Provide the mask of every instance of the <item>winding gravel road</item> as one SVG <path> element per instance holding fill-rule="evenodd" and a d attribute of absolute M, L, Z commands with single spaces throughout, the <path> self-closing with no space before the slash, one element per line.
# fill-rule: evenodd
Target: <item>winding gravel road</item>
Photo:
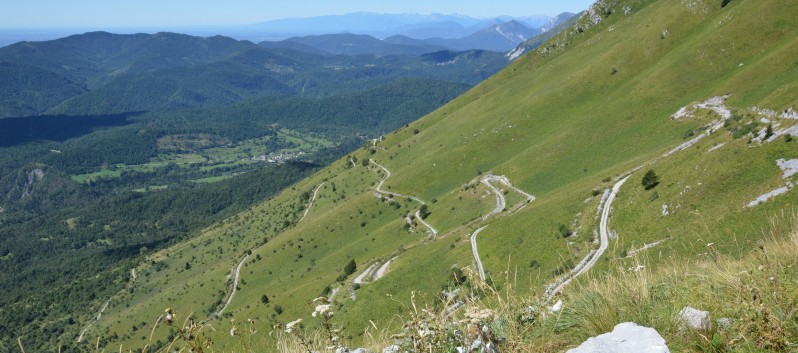
<path fill-rule="evenodd" d="M 400 197 L 409 199 L 419 203 L 422 205 L 427 205 L 427 203 L 419 198 L 414 196 L 397 193 L 393 192 L 385 191 L 382 188 L 383 183 L 391 176 L 391 172 L 388 169 L 369 158 L 369 162 L 382 169 L 386 173 L 386 177 L 381 180 L 378 184 L 376 188 L 377 193 L 380 194 L 388 195 L 392 197 Z M 431 225 L 420 217 L 420 209 L 415 214 L 417 219 L 427 228 L 433 237 L 435 237 L 438 235 L 438 231 Z"/>
<path fill-rule="evenodd" d="M 232 290 L 229 297 L 224 306 L 204 320 L 203 322 L 206 322 L 221 315 L 226 309 L 232 301 L 236 293 L 239 281 L 240 275 L 240 270 L 242 266 L 250 255 L 248 254 L 243 258 L 242 258 L 235 269 L 234 281 L 233 283 Z"/>
<path fill-rule="evenodd" d="M 547 290 L 546 297 L 547 302 L 557 294 L 574 279 L 590 270 L 598 261 L 608 247 L 609 241 L 609 215 L 611 210 L 611 206 L 621 186 L 627 181 L 630 176 L 626 176 L 614 185 L 602 208 L 602 212 L 599 229 L 600 244 L 598 249 L 590 253 L 580 262 L 580 266 L 574 268 L 569 276 L 552 289 Z"/>
<path fill-rule="evenodd" d="M 478 229 L 472 234 L 470 238 L 471 242 L 472 252 L 476 263 L 479 276 L 482 281 L 485 281 L 486 278 L 483 265 L 480 258 L 478 251 L 476 239 L 478 234 L 488 226 L 486 225 Z"/>
<path fill-rule="evenodd" d="M 363 280 L 367 277 L 373 277 L 373 273 L 375 268 L 377 265 L 377 263 L 374 263 L 364 271 L 352 281 L 356 284 L 360 284 L 369 283 Z"/>
<path fill-rule="evenodd" d="M 482 221 L 486 220 L 492 216 L 497 214 L 504 210 L 506 206 L 506 200 L 502 192 L 492 185 L 487 178 L 484 178 L 480 181 L 489 188 L 494 194 L 496 198 L 496 207 L 492 211 L 487 214 L 483 216 Z"/>
<path fill-rule="evenodd" d="M 504 194 L 490 183 L 492 181 L 498 182 L 518 193 L 526 197 L 526 202 L 516 205 L 513 211 L 519 210 L 531 202 L 535 200 L 534 196 L 514 186 L 507 177 L 502 175 L 498 176 L 492 174 L 488 174 L 481 179 L 481 182 L 491 189 L 496 194 L 497 200 L 497 208 L 490 214 L 483 217 L 483 221 L 490 216 L 502 211 L 506 206 L 506 202 L 504 196 Z"/>
<path fill-rule="evenodd" d="M 391 262 L 395 260 L 399 256 L 395 256 L 387 261 L 378 268 L 379 262 L 373 264 L 369 267 L 353 280 L 353 283 L 361 285 L 370 283 L 380 279 L 384 276 Z"/>
<path fill-rule="evenodd" d="M 398 257 L 393 257 L 381 266 L 377 271 L 374 276 L 374 281 L 378 280 L 384 276 L 391 262 L 395 260 Z"/>
<path fill-rule="evenodd" d="M 506 199 L 503 192 L 490 183 L 492 180 L 498 182 L 510 188 L 526 197 L 526 201 L 516 208 L 516 211 L 520 209 L 530 202 L 535 200 L 535 197 L 512 185 L 507 177 L 503 176 L 498 176 L 491 174 L 487 174 L 481 178 L 480 182 L 490 189 L 496 198 L 496 207 L 490 212 L 482 217 L 483 222 L 495 215 L 503 211 L 506 207 Z M 486 277 L 483 265 L 480 258 L 478 251 L 476 239 L 478 234 L 488 226 L 486 225 L 479 228 L 471 235 L 470 239 L 472 251 L 479 275 L 481 280 L 485 281 Z"/>
<path fill-rule="evenodd" d="M 432 236 L 433 237 L 437 237 L 438 233 L 437 229 L 423 219 L 420 214 L 420 210 L 417 210 L 415 214 L 417 220 L 425 226 L 430 232 Z"/>

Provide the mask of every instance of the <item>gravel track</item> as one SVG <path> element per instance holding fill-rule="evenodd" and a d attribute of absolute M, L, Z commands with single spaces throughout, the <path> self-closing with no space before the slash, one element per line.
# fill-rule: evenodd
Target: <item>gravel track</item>
<path fill-rule="evenodd" d="M 373 273 L 378 263 L 374 263 L 364 271 L 352 281 L 356 284 L 360 284 L 369 283 L 363 280 L 367 277 L 373 277 Z"/>
<path fill-rule="evenodd" d="M 302 217 L 297 221 L 297 223 L 301 222 L 307 215 L 317 197 L 318 192 L 325 182 L 323 182 L 317 186 L 314 190 L 313 194 L 304 212 Z"/>
<path fill-rule="evenodd" d="M 478 234 L 488 226 L 486 225 L 479 228 L 472 234 L 470 238 L 472 250 L 473 255 L 476 263 L 479 276 L 482 281 L 485 281 L 486 278 L 483 265 L 480 258 L 478 251 L 476 239 Z"/>
<path fill-rule="evenodd" d="M 391 262 L 395 260 L 398 257 L 393 257 L 385 263 L 379 268 L 375 274 L 374 279 L 374 281 L 378 280 L 384 276 Z"/>
<path fill-rule="evenodd" d="M 608 247 L 609 241 L 609 215 L 611 210 L 611 206 L 621 186 L 628 180 L 630 176 L 626 176 L 614 185 L 601 210 L 601 219 L 599 229 L 599 236 L 600 244 L 598 249 L 589 253 L 580 263 L 580 264 L 571 271 L 569 276 L 560 282 L 555 282 L 556 286 L 550 286 L 546 293 L 546 301 L 548 301 L 556 295 L 574 279 L 590 270 L 598 261 Z"/>
<path fill-rule="evenodd" d="M 240 275 L 240 270 L 242 266 L 250 255 L 248 254 L 243 258 L 242 258 L 238 264 L 235 269 L 234 280 L 231 293 L 226 302 L 225 305 L 216 312 L 211 315 L 204 321 L 206 322 L 221 315 L 226 309 L 232 301 L 236 293 L 239 281 Z"/>
<path fill-rule="evenodd" d="M 422 205 L 427 205 L 427 203 L 419 198 L 414 196 L 397 193 L 393 192 L 385 191 L 382 188 L 384 182 L 391 176 L 391 172 L 385 167 L 370 159 L 369 162 L 382 169 L 386 173 L 386 177 L 381 180 L 378 184 L 376 188 L 377 193 L 394 197 L 399 197 L 409 199 L 419 203 Z M 432 236 L 432 237 L 436 237 L 438 235 L 438 231 L 431 225 L 425 221 L 420 217 L 420 209 L 415 214 L 417 219 L 428 229 Z"/>

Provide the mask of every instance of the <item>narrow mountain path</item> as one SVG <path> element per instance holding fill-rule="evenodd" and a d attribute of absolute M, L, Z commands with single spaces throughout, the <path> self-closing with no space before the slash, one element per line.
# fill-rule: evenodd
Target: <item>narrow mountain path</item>
<path fill-rule="evenodd" d="M 380 262 L 374 263 L 354 279 L 353 282 L 355 284 L 361 285 L 370 283 L 380 279 L 384 276 L 391 262 L 395 260 L 399 256 L 395 256 L 384 263 L 378 268 Z"/>
<path fill-rule="evenodd" d="M 368 277 L 373 277 L 373 273 L 378 263 L 374 263 L 353 280 L 354 283 L 359 285 L 362 284 L 367 283 L 369 282 L 364 280 Z"/>
<path fill-rule="evenodd" d="M 416 219 L 421 223 L 429 230 L 433 237 L 437 237 L 438 233 L 437 229 L 423 219 L 420 214 L 420 210 L 417 210 L 415 214 Z"/>
<path fill-rule="evenodd" d="M 661 244 L 662 243 L 666 241 L 668 239 L 661 239 L 663 240 L 656 241 L 652 243 L 645 244 L 645 245 L 637 249 L 629 250 L 626 257 L 631 257 L 635 254 L 649 249 Z"/>
<path fill-rule="evenodd" d="M 535 200 L 534 196 L 514 186 L 506 176 L 500 175 L 487 174 L 481 178 L 480 182 L 487 186 L 497 197 L 497 207 L 492 213 L 483 217 L 483 220 L 488 218 L 492 215 L 501 212 L 506 207 L 506 203 L 504 195 L 499 189 L 494 186 L 491 182 L 497 182 L 514 191 L 520 194 L 527 199 L 523 202 L 519 203 L 514 206 L 512 212 L 517 211 L 524 207 L 529 203 Z"/>
<path fill-rule="evenodd" d="M 526 197 L 526 200 L 514 206 L 514 211 L 519 210 L 529 203 L 535 200 L 534 196 L 512 185 L 506 176 L 500 176 L 488 174 L 480 178 L 480 182 L 486 186 L 494 195 L 496 199 L 496 207 L 490 212 L 482 217 L 481 220 L 483 222 L 500 213 L 506 209 L 506 199 L 504 193 L 493 185 L 491 182 L 498 182 Z M 486 277 L 483 264 L 480 258 L 478 251 L 477 243 L 476 239 L 478 234 L 488 226 L 484 225 L 472 233 L 470 240 L 472 252 L 480 279 L 485 281 Z"/>
<path fill-rule="evenodd" d="M 374 276 L 374 281 L 375 281 L 383 277 L 392 261 L 393 261 L 399 256 L 395 256 L 383 264 L 377 271 Z"/>
<path fill-rule="evenodd" d="M 381 179 L 376 188 L 376 190 L 378 195 L 387 195 L 393 197 L 399 197 L 409 199 L 421 204 L 422 205 L 427 205 L 427 203 L 419 198 L 414 196 L 408 195 L 392 192 L 386 191 L 382 189 L 383 183 L 391 176 L 391 172 L 388 169 L 371 159 L 369 159 L 369 162 L 382 169 L 386 174 L 385 178 Z M 415 214 L 417 219 L 428 229 L 433 238 L 438 235 L 438 231 L 431 225 L 420 217 L 420 209 Z"/>
<path fill-rule="evenodd" d="M 496 207 L 490 212 L 482 217 L 480 221 L 485 221 L 491 217 L 500 213 L 507 208 L 504 192 L 492 184 L 492 182 L 497 182 L 510 189 L 520 194 L 525 197 L 525 200 L 514 205 L 510 211 L 510 213 L 515 212 L 521 209 L 531 202 L 535 200 L 534 196 L 514 186 L 505 175 L 495 175 L 488 173 L 479 179 L 480 183 L 484 184 L 494 195 L 496 199 Z"/>
<path fill-rule="evenodd" d="M 100 320 L 104 312 L 105 312 L 114 296 L 118 295 L 119 293 L 123 292 L 128 288 L 132 287 L 137 277 L 136 273 L 135 268 L 132 268 L 130 272 L 131 273 L 131 277 L 126 288 L 122 289 L 113 295 L 106 301 L 97 314 L 94 320 L 85 327 L 81 332 L 77 340 L 78 343 L 82 342 L 86 333 L 96 322 Z"/>
<path fill-rule="evenodd" d="M 575 267 L 571 270 L 570 275 L 561 281 L 550 285 L 546 292 L 546 303 L 550 300 L 574 279 L 590 270 L 598 261 L 608 247 L 609 241 L 609 216 L 612 204 L 621 186 L 627 181 L 630 176 L 628 175 L 615 183 L 602 208 L 602 212 L 599 229 L 599 248 L 591 252 Z"/>
<path fill-rule="evenodd" d="M 297 221 L 297 223 L 301 222 L 306 217 L 317 197 L 317 195 L 320 189 L 325 183 L 326 182 L 323 182 L 317 186 L 314 190 L 311 198 L 304 212 L 302 217 Z"/>
<path fill-rule="evenodd" d="M 486 278 L 483 265 L 480 258 L 478 251 L 476 239 L 478 234 L 488 226 L 486 225 L 479 228 L 471 235 L 470 239 L 472 250 L 473 255 L 476 263 L 479 276 L 482 281 L 485 281 Z"/>
<path fill-rule="evenodd" d="M 224 306 L 203 321 L 206 322 L 221 315 L 231 303 L 237 291 L 240 275 L 240 270 L 242 266 L 250 255 L 248 253 L 238 264 L 235 269 L 234 278 L 232 285 L 232 290 Z"/>
<path fill-rule="evenodd" d="M 426 204 L 426 202 L 417 197 L 388 191 L 383 190 L 382 187 L 384 182 L 392 176 L 390 170 L 371 159 L 370 158 L 369 162 L 382 169 L 386 173 L 386 177 L 382 179 L 379 183 L 376 188 L 377 192 L 388 195 L 394 197 L 400 197 L 410 199 L 424 205 Z"/>
<path fill-rule="evenodd" d="M 482 217 L 482 221 L 486 220 L 492 216 L 497 214 L 504 210 L 506 206 L 506 199 L 501 191 L 491 184 L 487 178 L 484 178 L 480 181 L 489 188 L 494 194 L 496 198 L 496 207 L 490 212 Z"/>
<path fill-rule="evenodd" d="M 111 300 L 110 297 L 104 304 L 101 309 L 98 313 L 96 317 L 87 327 L 82 330 L 77 340 L 78 343 L 82 342 L 83 339 L 85 334 L 93 325 L 95 323 L 101 319 L 102 315 L 109 305 Z"/>
<path fill-rule="evenodd" d="M 243 258 L 240 261 L 235 268 L 235 273 L 234 280 L 231 293 L 224 305 L 224 306 L 203 321 L 206 322 L 221 315 L 225 311 L 232 301 L 236 293 L 239 282 L 240 274 L 240 270 L 242 266 L 250 255 L 252 253 L 261 247 L 259 246 L 250 250 L 248 254 Z M 302 217 L 297 221 L 297 224 L 303 220 L 304 220 L 311 208 L 317 197 L 319 191 L 326 182 L 322 182 L 315 188 L 312 196 L 304 212 Z"/>

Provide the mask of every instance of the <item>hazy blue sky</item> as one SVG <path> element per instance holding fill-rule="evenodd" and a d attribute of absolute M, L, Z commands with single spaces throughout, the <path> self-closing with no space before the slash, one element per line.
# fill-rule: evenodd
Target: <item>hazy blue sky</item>
<path fill-rule="evenodd" d="M 285 0 L 281 1 L 263 0 L 9 0 L 4 3 L 0 12 L 0 28 L 25 27 L 110 27 L 155 26 L 218 25 L 250 24 L 273 19 L 342 14 L 360 11 L 386 13 L 428 13 L 461 14 L 476 17 L 490 17 L 500 15 L 522 16 L 535 15 L 555 15 L 564 11 L 577 12 L 586 8 L 595 0 L 371 0 Z"/>

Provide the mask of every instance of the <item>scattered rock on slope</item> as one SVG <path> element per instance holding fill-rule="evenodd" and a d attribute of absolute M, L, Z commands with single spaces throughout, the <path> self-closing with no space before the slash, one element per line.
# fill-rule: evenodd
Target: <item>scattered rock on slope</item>
<path fill-rule="evenodd" d="M 665 341 L 656 330 L 629 322 L 616 325 L 612 332 L 590 338 L 578 347 L 567 351 L 567 353 L 592 353 L 601 352 L 624 353 L 670 353 Z"/>
<path fill-rule="evenodd" d="M 711 321 L 709 312 L 700 310 L 690 307 L 684 307 L 679 313 L 677 317 L 681 324 L 682 328 L 705 331 L 709 330 L 711 325 Z"/>

